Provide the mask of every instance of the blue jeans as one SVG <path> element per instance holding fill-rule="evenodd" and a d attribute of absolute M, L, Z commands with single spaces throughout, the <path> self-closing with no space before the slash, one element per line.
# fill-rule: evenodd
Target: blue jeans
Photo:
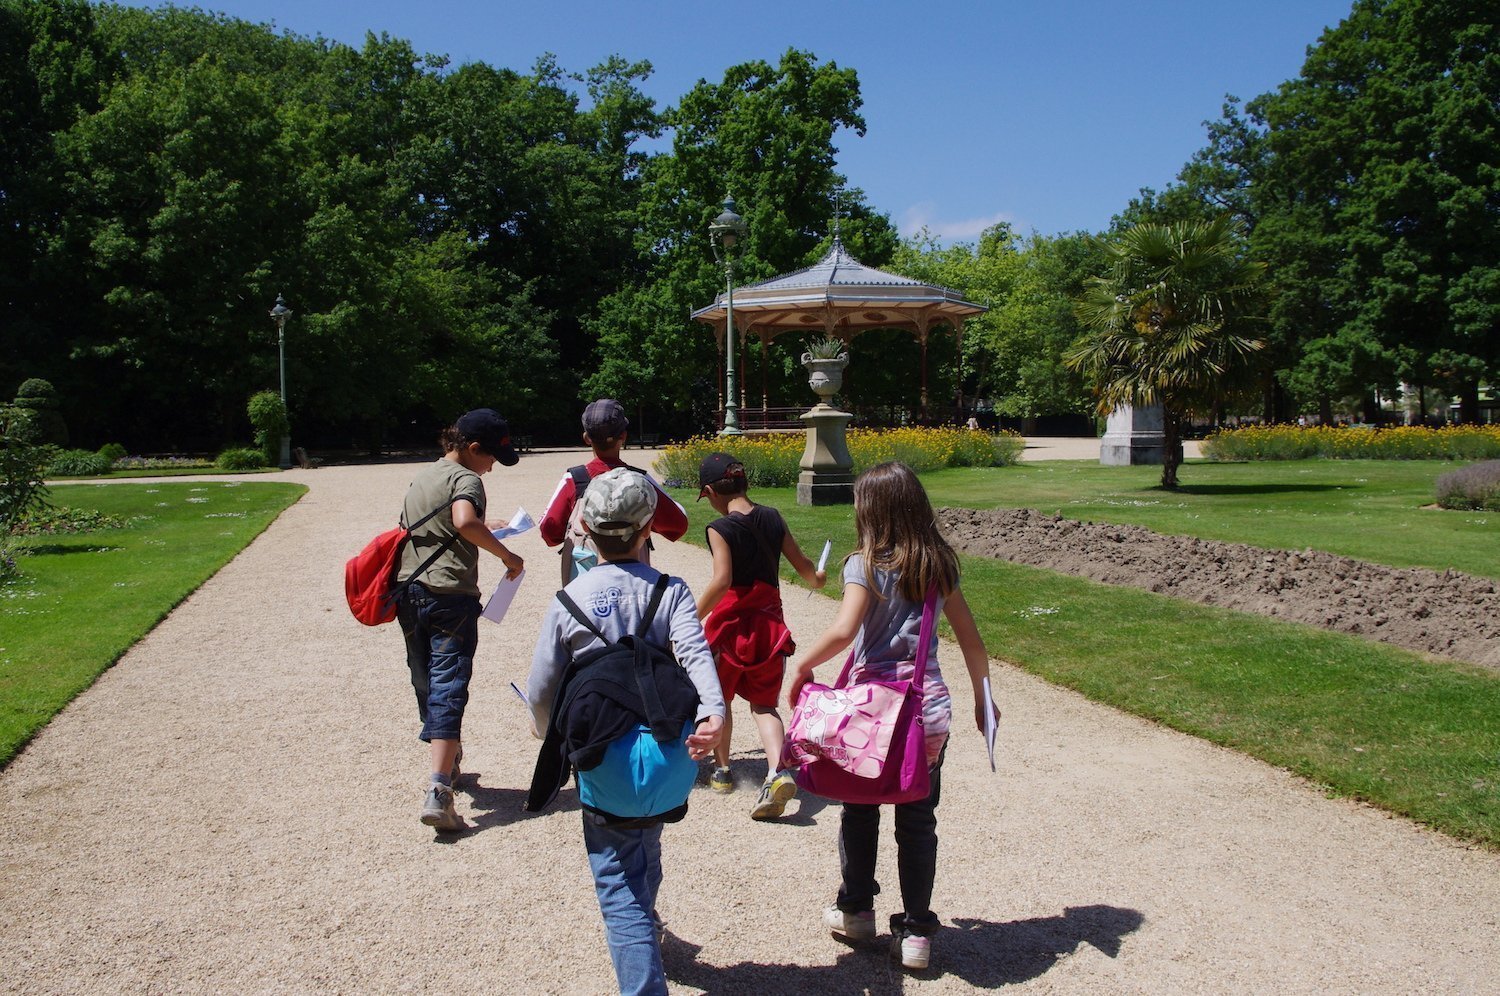
<path fill-rule="evenodd" d="M 930 774 L 931 790 L 927 798 L 916 802 L 893 805 L 898 875 L 904 910 L 898 919 L 913 934 L 930 935 L 939 927 L 939 920 L 930 908 L 936 867 L 937 843 L 935 810 L 940 800 L 942 756 Z M 874 896 L 881 891 L 875 876 L 881 806 L 845 803 L 843 807 L 840 826 L 839 847 L 842 881 L 836 904 L 842 910 L 855 913 L 873 909 Z"/>
<path fill-rule="evenodd" d="M 587 812 L 583 819 L 585 843 L 603 918 L 608 946 L 622 996 L 668 993 L 657 935 L 654 908 L 662 877 L 661 856 L 661 824 L 645 829 L 614 829 L 594 825 Z"/>
<path fill-rule="evenodd" d="M 463 715 L 467 701 L 477 643 L 480 603 L 477 596 L 460 594 L 434 594 L 419 583 L 413 583 L 406 590 L 398 604 L 397 615 L 404 635 L 408 662 L 422 726 L 419 736 L 422 741 L 460 739 Z"/>

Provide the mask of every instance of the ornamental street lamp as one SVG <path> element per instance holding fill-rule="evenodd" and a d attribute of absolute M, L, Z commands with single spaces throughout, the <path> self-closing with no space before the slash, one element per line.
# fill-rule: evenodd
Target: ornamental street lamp
<path fill-rule="evenodd" d="M 726 390 L 722 436 L 734 436 L 743 435 L 738 423 L 738 395 L 734 317 L 733 312 L 733 273 L 734 261 L 733 250 L 737 242 L 747 234 L 747 225 L 742 216 L 735 212 L 735 202 L 731 196 L 726 196 L 723 205 L 724 210 L 708 225 L 715 259 L 724 266 L 726 277 Z"/>
<path fill-rule="evenodd" d="M 286 307 L 282 296 L 279 292 L 275 304 L 268 314 L 277 326 L 279 359 L 280 393 L 284 414 L 287 412 L 286 374 L 285 367 L 285 339 L 284 332 L 286 319 L 293 314 L 292 310 Z M 281 438 L 279 464 L 280 469 L 288 469 L 291 465 L 289 434 L 284 432 Z"/>

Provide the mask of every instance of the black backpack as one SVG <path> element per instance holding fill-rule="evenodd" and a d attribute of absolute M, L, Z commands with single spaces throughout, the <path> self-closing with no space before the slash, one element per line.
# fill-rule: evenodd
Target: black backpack
<path fill-rule="evenodd" d="M 558 687 L 524 809 L 538 812 L 554 799 L 572 771 L 577 771 L 581 806 L 602 825 L 643 826 L 678 820 L 686 813 L 686 796 L 696 778 L 697 765 L 687 756 L 683 733 L 696 717 L 699 700 L 695 686 L 671 651 L 646 639 L 670 579 L 662 574 L 655 583 L 648 608 L 636 632 L 611 642 L 564 591 L 557 594 L 562 606 L 606 645 L 588 650 L 571 660 Z"/>

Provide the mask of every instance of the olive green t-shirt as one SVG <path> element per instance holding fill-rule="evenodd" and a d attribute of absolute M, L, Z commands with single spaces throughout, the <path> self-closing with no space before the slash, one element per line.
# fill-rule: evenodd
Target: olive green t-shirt
<path fill-rule="evenodd" d="M 471 501 L 481 521 L 485 515 L 486 495 L 480 476 L 451 460 L 441 458 L 420 471 L 410 485 L 405 498 L 402 522 L 409 524 L 415 523 L 434 509 L 444 505 L 444 510 L 411 532 L 411 539 L 403 547 L 398 578 L 405 581 L 443 542 L 456 535 L 449 503 L 455 499 Z M 480 594 L 478 583 L 478 547 L 459 536 L 417 580 L 432 592 L 439 594 Z"/>

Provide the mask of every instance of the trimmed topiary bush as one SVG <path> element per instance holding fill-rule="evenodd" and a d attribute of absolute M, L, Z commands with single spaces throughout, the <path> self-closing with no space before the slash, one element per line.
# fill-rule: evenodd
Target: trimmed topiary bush
<path fill-rule="evenodd" d="M 248 404 L 248 416 L 255 430 L 255 441 L 264 456 L 263 466 L 274 466 L 279 462 L 281 439 L 289 433 L 289 421 L 286 408 L 278 393 L 270 391 L 261 391 L 251 397 Z"/>
<path fill-rule="evenodd" d="M 1437 503 L 1442 507 L 1452 509 L 1500 511 L 1500 460 L 1487 460 L 1441 475 L 1436 482 Z"/>
<path fill-rule="evenodd" d="M 107 443 L 98 450 L 99 455 L 107 459 L 112 463 L 128 456 L 128 451 L 122 444 L 116 443 Z"/>
<path fill-rule="evenodd" d="M 58 410 L 58 401 L 55 389 L 48 381 L 38 378 L 31 378 L 22 383 L 13 402 L 16 413 L 8 432 L 14 437 L 32 445 L 67 446 L 69 439 L 67 426 Z"/>
<path fill-rule="evenodd" d="M 98 453 L 86 450 L 73 449 L 59 451 L 54 454 L 48 465 L 48 476 L 96 476 L 106 473 L 111 469 L 112 461 Z"/>
<path fill-rule="evenodd" d="M 219 454 L 215 461 L 215 466 L 219 469 L 229 471 L 242 471 L 259 469 L 268 465 L 263 452 L 258 448 L 239 447 L 226 449 Z"/>

